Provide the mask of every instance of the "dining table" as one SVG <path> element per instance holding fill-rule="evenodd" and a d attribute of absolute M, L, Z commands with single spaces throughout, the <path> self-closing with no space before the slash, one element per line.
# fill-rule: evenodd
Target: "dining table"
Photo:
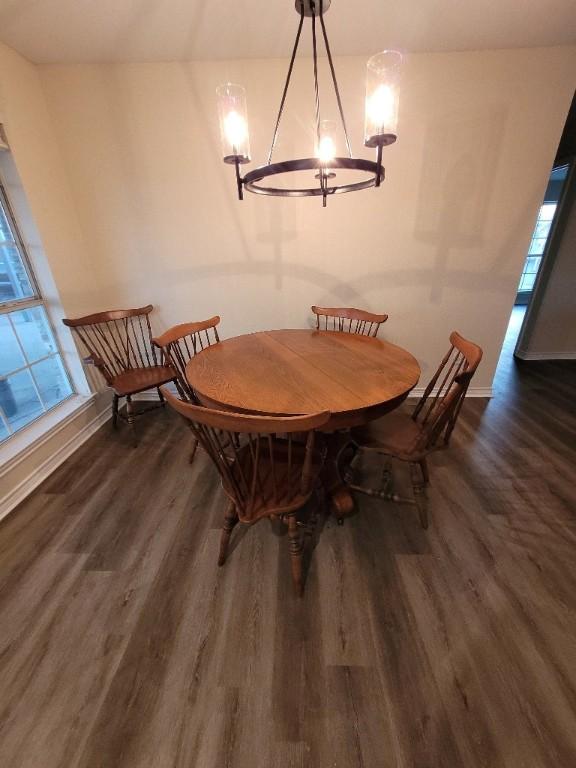
<path fill-rule="evenodd" d="M 283 329 L 250 333 L 223 340 L 199 352 L 186 366 L 186 378 L 203 406 L 240 413 L 274 416 L 291 416 L 329 411 L 332 416 L 322 430 L 327 447 L 323 483 L 330 499 L 332 512 L 340 523 L 355 510 L 351 493 L 341 478 L 338 466 L 340 453 L 350 442 L 349 429 L 376 419 L 397 408 L 419 381 L 420 367 L 413 355 L 405 349 L 382 339 L 339 331 L 325 331 L 313 329 Z"/>

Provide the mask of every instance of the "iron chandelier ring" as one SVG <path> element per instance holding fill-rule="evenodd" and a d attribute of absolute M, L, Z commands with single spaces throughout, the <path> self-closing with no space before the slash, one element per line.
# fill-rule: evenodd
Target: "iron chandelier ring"
<path fill-rule="evenodd" d="M 318 158 L 304 158 L 273 163 L 260 167 L 248 172 L 240 180 L 245 189 L 256 194 L 275 196 L 294 197 L 323 196 L 361 190 L 377 186 L 384 180 L 385 172 L 381 163 L 362 158 L 346 158 L 340 157 L 331 159 L 328 163 L 323 162 Z M 330 171 L 339 169 L 359 171 L 369 173 L 370 177 L 364 180 L 347 184 L 332 185 L 328 184 L 302 188 L 289 188 L 260 186 L 259 182 L 267 178 L 292 172 L 301 171 Z"/>

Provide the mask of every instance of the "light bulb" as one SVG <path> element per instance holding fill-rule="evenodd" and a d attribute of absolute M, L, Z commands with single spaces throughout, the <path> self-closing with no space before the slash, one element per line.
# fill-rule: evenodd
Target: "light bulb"
<path fill-rule="evenodd" d="M 367 64 L 366 95 L 365 110 L 365 145 L 370 147 L 385 146 L 395 141 L 397 134 L 400 77 L 402 64 L 402 55 L 396 51 L 384 51 L 370 58 Z"/>
<path fill-rule="evenodd" d="M 228 143 L 234 147 L 238 147 L 242 145 L 247 135 L 247 127 L 245 119 L 237 112 L 233 110 L 228 113 L 224 119 L 224 130 Z"/>
<path fill-rule="evenodd" d="M 318 158 L 324 163 L 327 163 L 333 160 L 335 156 L 335 145 L 334 141 L 332 137 L 328 135 L 323 135 L 320 140 L 317 153 Z"/>
<path fill-rule="evenodd" d="M 245 91 L 242 86 L 227 83 L 217 88 L 218 112 L 224 162 L 234 164 L 250 162 L 249 134 Z"/>
<path fill-rule="evenodd" d="M 373 125 L 384 127 L 392 121 L 395 111 L 395 95 L 393 89 L 388 85 L 380 84 L 368 99 L 366 107 L 368 118 Z"/>

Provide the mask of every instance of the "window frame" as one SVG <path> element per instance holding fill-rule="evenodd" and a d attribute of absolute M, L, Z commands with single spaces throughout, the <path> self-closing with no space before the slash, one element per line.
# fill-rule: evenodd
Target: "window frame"
<path fill-rule="evenodd" d="M 37 278 L 13 207 L 2 176 L 2 171 L 0 167 L 0 201 L 10 233 L 34 295 L 4 301 L 0 300 L 0 316 L 7 315 L 24 360 L 26 364 L 6 374 L 7 377 L 25 371 L 29 371 L 36 395 L 44 410 L 21 427 L 13 429 L 0 403 L 0 421 L 9 435 L 0 440 L 0 445 L 4 446 L 13 438 L 32 425 L 37 423 L 48 414 L 68 401 L 78 395 L 74 378 L 67 364 L 66 356 L 50 315 L 47 300 L 43 297 L 39 282 Z M 54 353 L 47 354 L 30 363 L 10 316 L 14 312 L 26 310 L 41 306 L 56 349 Z M 48 407 L 40 392 L 32 369 L 34 365 L 54 357 L 58 357 L 70 389 L 69 395 Z"/>
<path fill-rule="evenodd" d="M 8 301 L 3 301 L 0 298 L 0 313 L 5 314 L 7 307 L 13 306 L 19 306 L 23 303 L 35 301 L 39 303 L 43 302 L 39 285 L 33 270 L 21 232 L 12 206 L 3 181 L 2 175 L 0 170 L 0 204 L 6 215 L 6 220 L 10 231 L 13 237 L 15 246 L 17 250 L 27 275 L 31 287 L 34 292 L 32 296 L 13 299 Z"/>

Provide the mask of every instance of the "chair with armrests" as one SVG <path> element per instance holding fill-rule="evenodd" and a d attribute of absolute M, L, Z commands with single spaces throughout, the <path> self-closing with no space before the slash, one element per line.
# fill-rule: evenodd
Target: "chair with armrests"
<path fill-rule="evenodd" d="M 312 306 L 311 310 L 316 316 L 316 329 L 321 330 L 346 332 L 354 334 L 376 337 L 380 327 L 388 318 L 388 314 L 377 314 L 354 308 L 328 308 Z"/>
<path fill-rule="evenodd" d="M 402 498 L 393 492 L 391 466 L 386 464 L 384 470 L 384 484 L 380 490 L 352 484 L 352 470 L 359 454 L 355 456 L 346 476 L 349 488 L 388 500 L 416 504 L 422 528 L 428 528 L 428 517 L 426 487 L 429 483 L 429 473 L 426 459 L 427 455 L 448 446 L 470 382 L 482 358 L 482 349 L 474 343 L 465 339 L 457 331 L 450 334 L 450 348 L 411 415 L 399 412 L 394 412 L 364 426 L 353 429 L 351 435 L 356 446 L 362 451 L 369 451 L 410 463 L 413 494 L 413 499 Z"/>
<path fill-rule="evenodd" d="M 209 409 L 181 400 L 164 389 L 164 395 L 170 404 L 190 425 L 196 437 L 218 470 L 229 504 L 223 524 L 218 562 L 220 566 L 225 563 L 232 530 L 238 522 L 251 525 L 263 518 L 280 518 L 288 527 L 292 577 L 296 593 L 301 596 L 303 589 L 302 558 L 303 545 L 296 514 L 312 496 L 322 465 L 323 452 L 316 442 L 315 430 L 325 425 L 330 417 L 328 412 L 292 417 L 272 417 L 247 415 Z M 296 434 L 305 436 L 305 442 L 297 441 Z"/>
<path fill-rule="evenodd" d="M 177 379 L 176 372 L 171 365 L 158 363 L 156 349 L 153 343 L 149 316 L 153 309 L 153 304 L 141 308 L 100 312 L 75 319 L 64 319 L 63 323 L 75 332 L 88 355 L 85 361 L 95 365 L 113 392 L 113 424 L 116 429 L 119 417 L 127 421 L 132 430 L 134 445 L 136 441 L 134 418 L 154 408 L 165 405 L 160 386 Z M 158 392 L 161 404 L 135 412 L 132 401 L 133 395 L 155 388 Z M 119 410 L 120 398 L 126 398 L 126 416 Z"/>
<path fill-rule="evenodd" d="M 164 363 L 173 367 L 177 374 L 176 385 L 181 396 L 185 400 L 197 404 L 198 400 L 191 386 L 187 380 L 185 371 L 187 363 L 200 351 L 220 341 L 217 328 L 220 321 L 220 316 L 215 316 L 207 320 L 176 325 L 153 339 L 153 343 L 161 350 Z M 193 461 L 198 444 L 198 440 L 194 437 L 193 447 L 190 457 L 190 463 Z"/>
<path fill-rule="evenodd" d="M 153 338 L 153 342 L 162 352 L 164 362 L 172 366 L 177 374 L 177 386 L 183 397 L 192 402 L 196 402 L 196 397 L 186 378 L 185 369 L 188 362 L 200 351 L 220 341 L 217 328 L 220 321 L 220 316 L 215 316 L 207 320 L 181 324 L 174 326 L 158 336 Z"/>

